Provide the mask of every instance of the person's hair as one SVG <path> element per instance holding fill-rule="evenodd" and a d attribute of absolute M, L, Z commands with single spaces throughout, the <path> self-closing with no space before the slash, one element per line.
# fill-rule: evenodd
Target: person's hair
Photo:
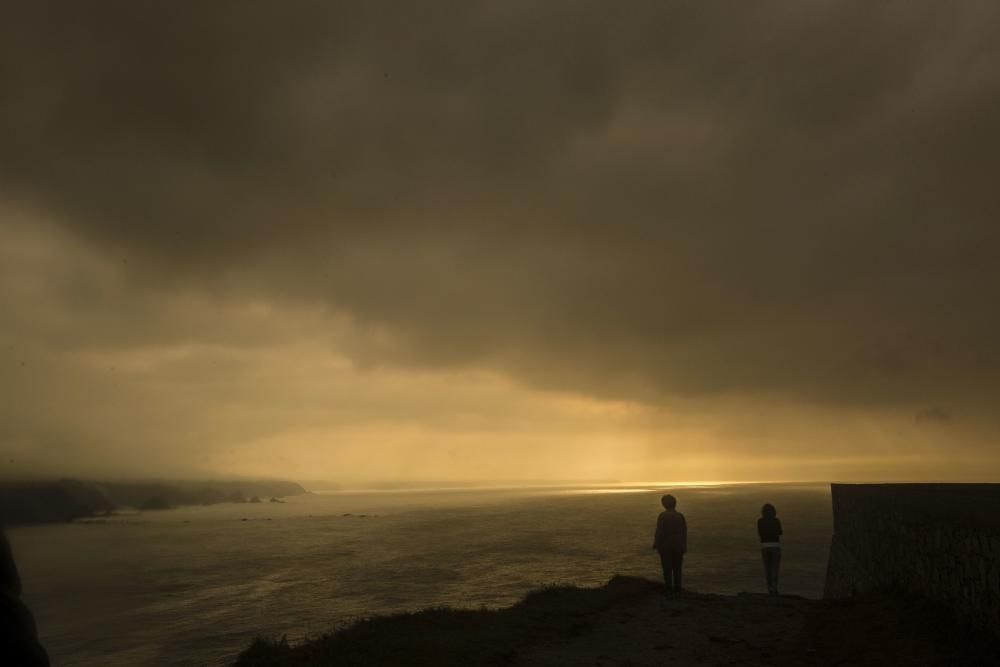
<path fill-rule="evenodd" d="M 762 506 L 761 512 L 762 516 L 766 518 L 775 518 L 777 513 L 775 508 L 771 503 L 767 503 Z"/>
<path fill-rule="evenodd" d="M 677 504 L 676 498 L 672 495 L 668 494 L 661 497 L 661 502 L 664 508 L 669 509 L 674 509 Z"/>

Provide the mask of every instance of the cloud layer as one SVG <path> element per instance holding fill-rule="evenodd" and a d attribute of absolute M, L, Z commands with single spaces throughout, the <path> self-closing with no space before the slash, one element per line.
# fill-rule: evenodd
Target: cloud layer
<path fill-rule="evenodd" d="M 227 353 L 259 365 L 279 348 L 300 360 L 331 355 L 359 373 L 346 387 L 381 373 L 412 380 L 413 396 L 379 408 L 381 414 L 408 414 L 428 434 L 438 433 L 433 409 L 419 406 L 417 386 L 483 372 L 534 405 L 533 429 L 545 428 L 538 406 L 570 393 L 596 405 L 628 404 L 659 415 L 614 428 L 642 433 L 643 461 L 660 461 L 658 442 L 684 436 L 716 457 L 750 443 L 803 464 L 825 452 L 831 435 L 798 441 L 811 428 L 876 422 L 878 433 L 908 425 L 887 439 L 859 425 L 837 451 L 846 456 L 901 456 L 931 429 L 939 450 L 993 457 L 1000 358 L 1000 239 L 995 174 L 1000 173 L 1000 12 L 993 3 L 632 3 L 439 2 L 428 3 L 102 3 L 99 8 L 41 2 L 10 9 L 0 33 L 0 170 L 6 215 L 0 227 L 12 255 L 4 274 L 6 306 L 20 314 L 7 336 L 10 365 L 29 347 L 48 363 L 74 354 L 148 355 L 150 350 L 203 350 L 181 374 L 201 388 Z M 287 409 L 258 429 L 198 420 L 188 442 L 214 437 L 233 445 L 331 424 Z M 67 410 L 48 401 L 18 438 L 74 443 L 77 435 L 39 436 L 39 422 L 62 423 Z M 134 427 L 166 425 L 178 409 L 168 391 Z M 250 375 L 220 394 L 261 393 L 276 378 Z M 492 435 L 507 428 L 492 396 L 481 404 Z M 322 393 L 307 375 L 288 381 L 311 397 Z M 191 463 L 166 441 L 156 446 L 166 460 Z M 573 451 L 571 419 L 553 452 Z M 473 459 L 446 469 L 473 471 Z M 93 378 L 75 367 L 80 388 Z"/>

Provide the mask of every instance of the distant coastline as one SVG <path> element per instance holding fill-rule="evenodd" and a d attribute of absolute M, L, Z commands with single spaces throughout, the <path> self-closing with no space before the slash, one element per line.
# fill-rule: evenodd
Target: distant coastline
<path fill-rule="evenodd" d="M 78 519 L 107 515 L 119 510 L 163 510 L 182 506 L 227 503 L 260 502 L 309 493 L 297 482 L 278 480 L 199 481 L 167 480 L 103 482 L 62 479 L 47 481 L 0 481 L 0 524 L 9 525 L 69 522 Z"/>

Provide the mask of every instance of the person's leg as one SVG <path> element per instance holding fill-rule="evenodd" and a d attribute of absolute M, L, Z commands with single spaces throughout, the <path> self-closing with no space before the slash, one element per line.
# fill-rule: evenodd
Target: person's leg
<path fill-rule="evenodd" d="M 665 585 L 669 588 L 671 585 L 671 563 L 668 552 L 659 552 Z"/>
<path fill-rule="evenodd" d="M 768 592 L 771 594 L 777 594 L 778 590 L 778 567 L 780 560 L 780 548 L 769 547 L 762 549 L 762 555 L 764 560 Z"/>
<path fill-rule="evenodd" d="M 683 552 L 678 551 L 672 554 L 673 558 L 672 566 L 673 568 L 673 586 L 674 590 L 678 591 L 682 590 L 682 576 Z"/>
<path fill-rule="evenodd" d="M 773 590 L 775 594 L 778 594 L 778 585 L 781 556 L 781 548 L 775 548 L 772 563 L 772 580 Z"/>
<path fill-rule="evenodd" d="M 761 559 L 764 561 L 764 578 L 767 583 L 767 593 L 774 593 L 774 558 L 772 553 L 773 549 L 766 547 L 760 550 Z"/>

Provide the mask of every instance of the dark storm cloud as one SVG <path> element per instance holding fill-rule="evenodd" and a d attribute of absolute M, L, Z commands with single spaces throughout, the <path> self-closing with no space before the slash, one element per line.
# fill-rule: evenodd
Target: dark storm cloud
<path fill-rule="evenodd" d="M 773 395 L 821 402 L 873 404 L 984 403 L 997 388 L 1000 284 L 995 176 L 1000 170 L 1000 11 L 991 3 L 682 3 L 538 2 L 38 3 L 7 7 L 0 31 L 0 168 L 6 197 L 42 208 L 103 252 L 132 258 L 128 270 L 140 284 L 189 289 L 223 283 L 264 298 L 327 302 L 387 336 L 354 349 L 358 360 L 433 366 L 477 365 L 498 368 L 537 385 L 653 400 L 676 393 Z"/>
<path fill-rule="evenodd" d="M 953 420 L 953 416 L 946 410 L 940 407 L 929 407 L 917 411 L 914 416 L 914 420 L 916 424 L 947 424 Z"/>

